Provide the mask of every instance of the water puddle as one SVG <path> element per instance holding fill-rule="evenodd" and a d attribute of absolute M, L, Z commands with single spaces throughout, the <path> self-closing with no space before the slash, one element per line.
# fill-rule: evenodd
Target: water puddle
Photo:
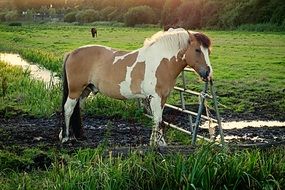
<path fill-rule="evenodd" d="M 233 135 L 228 135 L 224 137 L 225 142 L 226 141 L 239 140 L 244 140 L 242 141 L 247 140 L 249 140 L 253 142 L 265 142 L 265 143 L 267 142 L 266 139 L 262 138 L 258 137 L 260 136 L 253 137 L 249 137 L 246 135 L 241 136 Z M 220 138 L 219 136 L 218 139 Z"/>
<path fill-rule="evenodd" d="M 275 121 L 235 121 L 231 122 L 223 122 L 222 125 L 223 129 L 241 129 L 247 127 L 258 127 L 256 128 L 263 127 L 285 127 L 285 122 Z"/>
<path fill-rule="evenodd" d="M 261 127 L 285 127 L 285 122 L 275 121 L 265 121 L 256 120 L 252 121 L 238 121 L 226 122 L 222 122 L 222 128 L 225 129 L 242 129 L 248 127 L 260 128 Z M 209 128 L 209 124 L 210 123 L 206 122 L 200 127 L 202 128 L 207 129 Z"/>
<path fill-rule="evenodd" d="M 21 66 L 23 69 L 24 70 L 29 70 L 30 72 L 31 77 L 34 79 L 43 81 L 47 86 L 56 85 L 54 84 L 59 84 L 60 80 L 60 78 L 56 76 L 56 73 L 54 73 L 42 67 L 37 66 L 39 65 L 29 63 L 23 59 L 21 57 L 19 54 L 7 53 L 0 53 L 0 60 L 7 63 L 11 65 L 17 66 Z"/>

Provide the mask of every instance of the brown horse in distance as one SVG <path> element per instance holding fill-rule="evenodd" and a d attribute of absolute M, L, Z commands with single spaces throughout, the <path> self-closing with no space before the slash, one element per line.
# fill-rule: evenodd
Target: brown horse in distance
<path fill-rule="evenodd" d="M 93 39 L 96 35 L 97 38 L 97 30 L 94 26 L 94 28 L 91 28 L 91 32 Z"/>

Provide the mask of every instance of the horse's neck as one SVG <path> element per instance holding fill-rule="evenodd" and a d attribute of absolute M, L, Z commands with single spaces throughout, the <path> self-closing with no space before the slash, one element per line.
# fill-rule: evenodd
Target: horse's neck
<path fill-rule="evenodd" d="M 183 70 L 187 65 L 187 64 L 182 58 L 178 57 L 176 58 L 172 58 L 170 61 L 170 69 L 171 75 L 173 79 L 176 79 L 178 76 Z"/>
<path fill-rule="evenodd" d="M 182 58 L 185 52 L 185 50 L 179 50 L 177 46 L 177 48 L 172 48 L 165 46 L 158 45 L 154 45 L 152 46 L 147 48 L 143 48 L 141 49 L 144 53 L 142 54 L 146 55 L 142 57 L 147 57 L 147 59 L 159 60 L 159 62 L 163 62 L 169 65 L 168 66 L 169 70 L 165 72 L 169 72 L 170 76 L 174 79 L 178 78 L 177 77 L 187 65 L 183 58 Z M 153 64 L 152 60 L 151 62 L 150 60 L 149 63 Z M 158 65 L 162 63 L 158 63 Z"/>

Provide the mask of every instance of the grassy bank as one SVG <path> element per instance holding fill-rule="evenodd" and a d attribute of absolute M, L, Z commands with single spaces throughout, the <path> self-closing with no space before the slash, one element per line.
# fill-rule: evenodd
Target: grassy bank
<path fill-rule="evenodd" d="M 31 149 L 16 153 L 10 152 L 0 151 L 1 165 L 0 182 L 1 190 L 12 189 L 117 189 L 225 189 L 283 189 L 285 185 L 284 173 L 285 167 L 284 147 L 267 150 L 246 150 L 231 152 L 220 150 L 215 147 L 210 145 L 206 145 L 197 150 L 193 154 L 187 155 L 175 154 L 163 156 L 153 152 L 149 152 L 144 155 L 133 153 L 126 157 L 118 156 L 114 157 L 109 154 L 103 154 L 102 148 L 79 150 L 73 153 L 68 154 L 54 150 L 44 152 L 38 149 Z"/>
<path fill-rule="evenodd" d="M 253 114 L 257 114 L 261 117 L 284 119 L 285 108 L 284 89 L 284 85 L 285 77 L 282 71 L 285 70 L 285 33 L 271 33 L 236 31 L 204 31 L 213 39 L 213 48 L 211 60 L 214 70 L 215 83 L 217 87 L 217 92 L 220 101 L 225 107 L 221 107 L 222 111 L 229 110 L 233 111 L 235 114 L 248 117 Z M 94 39 L 91 37 L 90 26 L 86 25 L 82 26 L 77 26 L 65 24 L 58 25 L 48 24 L 37 25 L 29 24 L 25 24 L 22 26 L 7 26 L 2 24 L 0 27 L 0 51 L 10 51 L 19 53 L 28 60 L 38 63 L 51 70 L 56 72 L 61 76 L 62 58 L 65 53 L 83 45 L 90 44 L 99 44 L 125 50 L 132 50 L 142 46 L 144 39 L 161 29 L 157 28 L 133 28 L 106 26 L 97 26 L 98 30 L 98 38 Z M 123 106 L 132 107 L 132 103 L 118 103 L 117 101 L 101 98 L 103 108 L 98 109 L 96 103 L 90 103 L 86 112 L 101 114 L 107 113 L 111 114 L 108 104 L 118 104 Z M 188 87 L 195 90 L 201 91 L 201 84 L 197 84 L 197 77 L 188 77 L 190 78 Z M 175 104 L 178 100 L 175 97 L 170 100 Z M 124 114 L 118 110 L 115 115 Z"/>
<path fill-rule="evenodd" d="M 60 86 L 53 86 L 50 88 L 46 88 L 44 82 L 33 80 L 30 77 L 28 72 L 19 67 L 11 66 L 3 62 L 0 62 L 0 79 L 1 83 L 0 96 L 0 111 L 1 115 L 5 116 L 28 115 L 32 115 L 40 117 L 43 116 L 51 116 L 55 111 L 59 111 L 60 99 Z"/>

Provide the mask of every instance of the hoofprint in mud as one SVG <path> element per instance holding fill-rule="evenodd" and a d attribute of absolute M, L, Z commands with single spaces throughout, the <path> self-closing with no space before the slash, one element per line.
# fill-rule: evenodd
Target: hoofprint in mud
<path fill-rule="evenodd" d="M 86 139 L 79 141 L 70 142 L 70 143 L 62 145 L 58 139 L 58 134 L 61 125 L 60 120 L 60 116 L 54 116 L 48 119 L 40 118 L 18 117 L 9 119 L 0 117 L 0 149 L 8 149 L 14 147 L 22 148 L 39 146 L 47 148 L 52 147 L 64 147 L 73 149 L 74 148 L 88 147 L 95 148 L 100 145 L 104 144 L 110 147 L 127 146 L 129 147 L 144 146 L 148 145 L 151 132 L 151 128 L 141 125 L 134 121 L 115 118 L 99 117 L 85 116 L 84 121 L 84 127 Z M 242 128 L 224 129 L 225 139 L 228 141 L 229 145 L 236 144 L 274 143 L 285 142 L 285 125 L 283 122 L 283 126 L 277 126 L 273 127 L 263 126 L 258 128 L 249 126 Z M 198 133 L 208 135 L 208 130 L 202 129 Z M 168 145 L 181 145 L 181 142 L 175 141 Z"/>

